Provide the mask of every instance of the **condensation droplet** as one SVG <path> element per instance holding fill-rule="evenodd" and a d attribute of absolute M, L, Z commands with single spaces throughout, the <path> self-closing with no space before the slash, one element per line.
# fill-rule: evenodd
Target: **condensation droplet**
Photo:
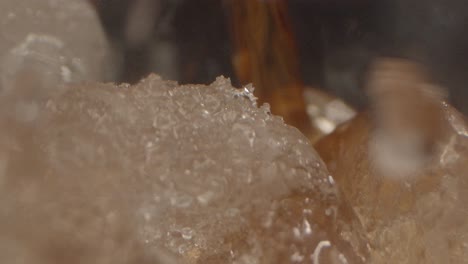
<path fill-rule="evenodd" d="M 305 234 L 310 235 L 312 233 L 312 229 L 310 224 L 307 219 L 304 219 L 304 232 Z"/>
<path fill-rule="evenodd" d="M 190 240 L 192 238 L 193 234 L 193 233 L 192 229 L 188 227 L 183 227 L 185 228 L 182 228 L 180 232 L 181 232 L 182 238 L 186 240 Z"/>
<path fill-rule="evenodd" d="M 179 246 L 178 249 L 179 254 L 184 254 L 188 249 L 187 245 L 183 244 Z"/>
<path fill-rule="evenodd" d="M 214 193 L 211 191 L 209 191 L 197 196 L 197 201 L 202 205 L 206 205 L 211 201 L 214 196 Z"/>
<path fill-rule="evenodd" d="M 299 253 L 300 252 L 295 252 L 292 256 L 291 254 L 291 258 L 290 258 L 292 262 L 302 262 L 304 260 L 304 256 Z"/>
<path fill-rule="evenodd" d="M 330 175 L 329 174 L 328 179 L 329 183 L 333 185 L 334 183 L 335 185 L 335 182 L 332 176 Z"/>
<path fill-rule="evenodd" d="M 293 233 L 296 238 L 300 238 L 301 236 L 300 230 L 296 227 L 293 228 Z"/>
<path fill-rule="evenodd" d="M 171 200 L 171 204 L 175 206 L 180 208 L 184 208 L 188 207 L 192 204 L 193 198 L 187 195 L 183 195 L 181 196 L 171 197 L 170 202 Z"/>

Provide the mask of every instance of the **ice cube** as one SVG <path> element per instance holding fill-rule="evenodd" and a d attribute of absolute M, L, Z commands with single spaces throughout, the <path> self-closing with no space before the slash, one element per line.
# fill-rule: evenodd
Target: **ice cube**
<path fill-rule="evenodd" d="M 108 45 L 96 14 L 86 1 L 62 0 L 46 0 L 42 1 L 28 0 L 19 0 L 17 1 L 0 1 L 0 96 L 1 114 L 15 117 L 26 122 L 34 120 L 36 116 L 33 110 L 43 100 L 62 88 L 58 84 L 62 84 L 88 80 L 110 80 L 112 73 Z M 17 103 L 12 105 L 11 101 Z"/>
<path fill-rule="evenodd" d="M 438 150 L 428 166 L 418 172 L 405 178 L 397 177 L 387 177 L 379 174 L 374 163 L 375 157 L 369 154 L 368 146 L 372 133 L 369 117 L 365 114 L 358 115 L 355 119 L 340 127 L 334 133 L 315 144 L 318 150 L 347 199 L 358 214 L 368 234 L 372 246 L 371 263 L 409 263 L 413 264 L 424 263 L 468 263 L 468 212 L 465 207 L 468 202 L 468 143 L 466 119 L 445 103 L 441 103 L 448 135 L 439 142 Z"/>
<path fill-rule="evenodd" d="M 328 171 L 306 138 L 295 128 L 285 125 L 281 118 L 271 115 L 267 107 L 256 107 L 248 96 L 239 96 L 228 80 L 219 77 L 211 86 L 197 85 L 178 86 L 175 82 L 163 81 L 159 76 L 151 75 L 135 86 L 104 84 L 73 86 L 58 96 L 53 96 L 47 105 L 39 110 L 36 126 L 28 127 L 13 123 L 1 123 L 0 137 L 2 165 L 0 187 L 0 263 L 10 263 L 18 256 L 26 263 L 155 263 L 363 263 L 366 258 L 366 241 L 354 213 L 344 201 L 336 184 L 330 182 Z"/>
<path fill-rule="evenodd" d="M 379 58 L 371 65 L 368 75 L 367 88 L 372 106 L 372 112 L 375 128 L 371 137 L 370 151 L 376 167 L 382 171 L 378 174 L 389 177 L 407 177 L 427 166 L 439 139 L 444 137 L 446 124 L 443 117 L 443 110 L 440 102 L 446 98 L 446 90 L 435 83 L 431 78 L 429 71 L 422 65 L 410 60 L 395 58 Z"/>

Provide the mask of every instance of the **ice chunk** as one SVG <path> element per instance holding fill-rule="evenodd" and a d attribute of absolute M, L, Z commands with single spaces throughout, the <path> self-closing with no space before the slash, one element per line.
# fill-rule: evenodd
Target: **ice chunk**
<path fill-rule="evenodd" d="M 42 1 L 28 0 L 0 1 L 0 110 L 3 115 L 13 116 L 20 120 L 29 121 L 35 119 L 38 104 L 62 87 L 56 84 L 70 83 L 86 80 L 108 80 L 111 76 L 110 55 L 105 37 L 98 19 L 93 10 L 86 1 L 62 0 L 46 0 Z"/>
<path fill-rule="evenodd" d="M 320 138 L 333 132 L 337 126 L 353 118 L 356 114 L 355 110 L 353 109 L 338 98 L 317 89 L 308 86 L 304 91 L 304 98 L 307 105 L 307 113 L 310 119 L 312 126 L 311 132 L 307 135 L 312 142 L 317 142 Z"/>
<path fill-rule="evenodd" d="M 364 114 L 359 115 L 352 121 L 338 128 L 336 132 L 325 138 L 316 145 L 319 152 L 349 201 L 359 216 L 368 234 L 372 246 L 371 263 L 406 263 L 410 264 L 427 263 L 468 263 L 468 212 L 465 207 L 468 202 L 468 138 L 466 132 L 468 127 L 463 117 L 447 104 L 442 103 L 444 118 L 447 122 L 448 135 L 440 143 L 439 149 L 430 164 L 416 175 L 406 178 L 384 177 L 377 172 L 374 162 L 375 157 L 368 153 L 368 149 L 371 127 L 368 116 Z"/>
<path fill-rule="evenodd" d="M 370 152 L 374 159 L 374 165 L 380 170 L 379 175 L 396 178 L 401 177 L 407 177 L 424 168 L 430 161 L 432 155 L 437 146 L 437 141 L 445 136 L 444 129 L 447 125 L 443 117 L 443 110 L 440 103 L 446 98 L 446 92 L 444 88 L 438 86 L 431 80 L 428 70 L 422 65 L 410 60 L 391 58 L 380 58 L 373 63 L 368 75 L 367 87 L 372 106 L 375 128 L 371 137 Z"/>
<path fill-rule="evenodd" d="M 39 110 L 39 120 L 34 127 L 25 129 L 21 124 L 2 125 L 0 137 L 3 179 L 0 188 L 0 262 L 9 264 L 16 255 L 24 257 L 23 263 L 141 263 L 146 260 L 150 263 L 266 263 L 363 263 L 366 257 L 366 244 L 358 221 L 343 199 L 321 160 L 303 135 L 295 128 L 285 125 L 281 118 L 271 115 L 267 107 L 257 108 L 248 96 L 237 96 L 244 91 L 234 90 L 227 79 L 219 78 L 211 86 L 195 85 L 179 86 L 153 75 L 134 86 L 118 86 L 99 84 L 70 88 L 65 93 L 50 99 L 46 107 Z M 156 260 L 163 254 L 167 260 Z"/>

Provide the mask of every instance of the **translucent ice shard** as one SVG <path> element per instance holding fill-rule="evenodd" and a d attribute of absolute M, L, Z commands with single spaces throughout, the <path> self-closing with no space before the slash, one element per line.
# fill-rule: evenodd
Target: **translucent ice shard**
<path fill-rule="evenodd" d="M 441 141 L 439 149 L 429 166 L 409 178 L 384 177 L 377 172 L 374 163 L 374 157 L 368 153 L 368 147 L 371 128 L 368 116 L 364 114 L 358 115 L 355 119 L 339 128 L 316 145 L 318 151 L 335 177 L 336 182 L 342 187 L 344 195 L 358 214 L 368 234 L 372 248 L 371 263 L 409 263 L 413 264 L 424 263 L 468 263 L 468 212 L 465 207 L 468 202 L 468 148 L 467 125 L 464 117 L 443 102 L 444 118 L 447 123 L 447 138 Z"/>
<path fill-rule="evenodd" d="M 366 256 L 366 243 L 355 215 L 344 201 L 335 182 L 306 138 L 296 129 L 284 124 L 281 118 L 271 115 L 267 107 L 257 108 L 247 96 L 238 96 L 239 91 L 232 88 L 228 80 L 220 78 L 210 86 L 194 85 L 179 86 L 153 75 L 134 86 L 93 85 L 72 87 L 48 100 L 46 107 L 39 109 L 38 120 L 33 127 L 26 127 L 21 123 L 1 123 L 0 152 L 0 263 L 10 263 L 14 256 L 24 256 L 24 263 L 96 263 L 143 263 L 229 263 L 364 263 Z"/>

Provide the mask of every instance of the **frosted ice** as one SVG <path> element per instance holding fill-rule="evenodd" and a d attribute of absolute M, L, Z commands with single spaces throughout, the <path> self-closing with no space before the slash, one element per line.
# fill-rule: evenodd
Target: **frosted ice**
<path fill-rule="evenodd" d="M 354 214 L 344 201 L 321 160 L 303 135 L 296 129 L 284 124 L 281 118 L 271 115 L 266 107 L 256 107 L 245 91 L 232 88 L 228 80 L 219 77 L 211 86 L 193 85 L 181 86 L 152 75 L 135 86 L 103 84 L 70 87 L 62 94 L 50 98 L 45 107 L 38 109 L 38 116 L 32 125 L 1 119 L 0 150 L 0 263 L 11 263 L 20 256 L 22 263 L 299 263 L 363 263 L 367 255 L 366 244 Z"/>
<path fill-rule="evenodd" d="M 86 80 L 102 80 L 109 79 L 112 73 L 108 46 L 98 18 L 86 1 L 64 0 L 17 0 L 13 1 L 1 0 L 0 5 L 0 111 L 3 115 L 14 116 L 23 121 L 30 121 L 36 118 L 38 106 L 34 103 L 55 93 L 61 87 L 56 84 L 70 83 Z M 16 104 L 11 104 L 12 100 Z"/>
<path fill-rule="evenodd" d="M 442 103 L 444 118 L 447 122 L 447 138 L 440 142 L 439 150 L 433 158 L 430 165 L 409 178 L 384 177 L 375 170 L 374 157 L 368 153 L 368 147 L 371 128 L 368 116 L 363 113 L 347 124 L 338 128 L 336 132 L 325 138 L 316 145 L 319 152 L 342 189 L 344 194 L 359 216 L 365 228 L 372 246 L 371 263 L 433 264 L 431 263 L 468 263 L 468 212 L 466 208 L 468 201 L 468 143 L 466 119 L 445 103 Z"/>

